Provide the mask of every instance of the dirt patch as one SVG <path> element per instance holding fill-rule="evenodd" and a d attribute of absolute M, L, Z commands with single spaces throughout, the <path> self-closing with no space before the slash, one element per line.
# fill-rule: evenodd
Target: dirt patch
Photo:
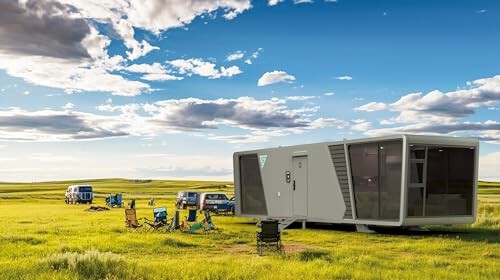
<path fill-rule="evenodd" d="M 100 206 L 90 206 L 89 208 L 84 210 L 85 211 L 93 212 L 104 211 L 109 211 L 110 209 L 106 207 Z"/>
<path fill-rule="evenodd" d="M 284 243 L 282 244 L 283 248 L 283 251 L 286 253 L 294 253 L 301 252 L 305 250 L 314 248 L 313 246 L 301 243 Z"/>
<path fill-rule="evenodd" d="M 221 248 L 226 252 L 231 253 L 255 253 L 256 251 L 256 245 L 252 244 L 253 245 L 245 244 L 234 244 L 230 245 L 226 245 Z M 314 249 L 314 246 L 309 245 L 301 243 L 282 243 L 282 248 L 284 253 L 296 253 L 304 251 L 310 249 Z"/>
<path fill-rule="evenodd" d="M 226 252 L 231 253 L 248 253 L 255 252 L 257 247 L 246 244 L 233 244 L 231 245 L 226 245 L 221 248 Z"/>

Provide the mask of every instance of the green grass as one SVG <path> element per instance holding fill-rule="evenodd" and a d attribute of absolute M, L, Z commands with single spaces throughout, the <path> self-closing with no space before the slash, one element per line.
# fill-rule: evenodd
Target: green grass
<path fill-rule="evenodd" d="M 103 212 L 86 212 L 87 205 L 64 205 L 63 194 L 67 185 L 76 182 L 48 182 L 31 184 L 0 183 L 0 279 L 302 279 L 500 279 L 500 184 L 480 182 L 478 218 L 475 224 L 468 226 L 430 226 L 431 232 L 413 233 L 397 231 L 375 234 L 363 234 L 337 227 L 331 228 L 290 229 L 285 231 L 282 238 L 287 252 L 282 255 L 272 255 L 260 257 L 255 254 L 255 221 L 238 217 L 214 216 L 213 221 L 221 229 L 221 233 L 202 234 L 168 233 L 131 233 L 124 230 L 124 209 L 113 209 Z M 97 194 L 95 204 L 103 206 L 105 195 L 118 192 L 123 193 L 126 200 L 137 198 L 138 217 L 152 217 L 152 208 L 147 206 L 147 201 L 151 196 L 157 198 L 157 205 L 167 205 L 171 215 L 173 202 L 177 191 L 185 189 L 210 190 L 223 190 L 231 195 L 233 191 L 228 182 L 162 181 L 135 181 L 119 179 L 85 181 L 93 184 Z"/>

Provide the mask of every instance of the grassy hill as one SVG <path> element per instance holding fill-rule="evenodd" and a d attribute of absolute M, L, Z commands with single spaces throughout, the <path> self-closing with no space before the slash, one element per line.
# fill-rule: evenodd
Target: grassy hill
<path fill-rule="evenodd" d="M 478 218 L 475 224 L 464 226 L 429 226 L 430 232 L 385 231 L 379 234 L 363 234 L 354 232 L 351 227 L 337 226 L 314 226 L 305 230 L 294 228 L 286 230 L 283 234 L 285 254 L 260 257 L 255 254 L 255 220 L 226 216 L 214 216 L 213 221 L 222 231 L 218 233 L 203 234 L 171 233 L 132 233 L 125 230 L 123 208 L 100 212 L 86 212 L 87 205 L 65 205 L 63 201 L 64 191 L 68 185 L 82 181 L 26 184 L 0 183 L 0 279 L 298 279 L 498 279 L 500 272 L 500 184 L 480 182 Z M 136 197 L 138 217 L 152 217 L 152 210 L 145 201 L 151 197 L 157 198 L 157 205 L 166 205 L 171 216 L 176 192 L 184 189 L 233 191 L 228 182 L 218 182 L 108 179 L 83 181 L 93 184 L 97 194 L 96 204 L 103 205 L 105 196 L 111 193 L 123 193 L 126 200 Z"/>

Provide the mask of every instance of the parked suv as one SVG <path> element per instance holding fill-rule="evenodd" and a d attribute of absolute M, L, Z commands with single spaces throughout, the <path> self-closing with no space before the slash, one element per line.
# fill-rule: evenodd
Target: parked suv
<path fill-rule="evenodd" d="M 234 200 L 230 200 L 225 193 L 221 192 L 209 192 L 205 193 L 202 193 L 200 197 L 200 210 L 203 211 L 207 210 L 218 213 L 222 212 L 229 213 L 234 213 Z"/>
<path fill-rule="evenodd" d="M 65 200 L 66 204 L 83 203 L 87 203 L 91 204 L 93 200 L 93 189 L 91 185 L 72 185 L 67 188 L 65 196 Z"/>
<path fill-rule="evenodd" d="M 185 209 L 189 206 L 198 208 L 199 204 L 199 200 L 200 194 L 199 192 L 186 191 L 182 191 L 178 193 L 176 201 L 176 207 Z"/>

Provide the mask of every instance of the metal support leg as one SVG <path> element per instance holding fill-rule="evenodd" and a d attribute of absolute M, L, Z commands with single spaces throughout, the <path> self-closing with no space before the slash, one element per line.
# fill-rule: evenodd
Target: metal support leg
<path fill-rule="evenodd" d="M 302 229 L 306 229 L 306 222 L 304 219 L 302 222 Z"/>
<path fill-rule="evenodd" d="M 368 225 L 360 224 L 356 224 L 356 228 L 357 232 L 366 233 L 375 233 L 375 231 L 371 230 L 366 226 Z"/>

